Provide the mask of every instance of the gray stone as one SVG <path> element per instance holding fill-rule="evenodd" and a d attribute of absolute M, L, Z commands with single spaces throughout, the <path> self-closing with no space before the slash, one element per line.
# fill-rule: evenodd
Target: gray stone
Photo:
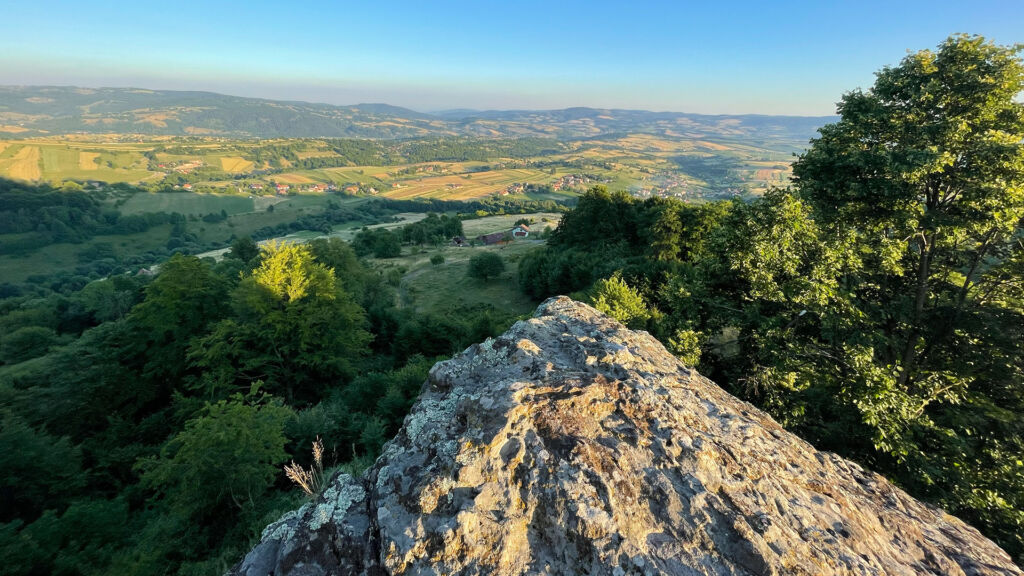
<path fill-rule="evenodd" d="M 364 478 L 337 475 L 320 498 L 267 528 L 261 542 L 230 573 L 249 576 L 316 574 L 557 574 L 800 575 L 1021 574 L 1008 555 L 970 526 L 936 508 L 914 500 L 882 477 L 832 454 L 819 452 L 752 406 L 738 400 L 682 364 L 649 334 L 630 330 L 585 305 L 560 296 L 543 303 L 533 318 L 434 367 L 403 427 Z"/>

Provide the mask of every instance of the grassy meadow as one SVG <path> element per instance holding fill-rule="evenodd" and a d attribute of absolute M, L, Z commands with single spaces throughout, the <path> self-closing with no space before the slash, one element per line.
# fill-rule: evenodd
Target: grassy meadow
<path fill-rule="evenodd" d="M 421 250 L 417 249 L 411 254 L 386 262 L 377 262 L 373 266 L 385 271 L 394 268 L 404 271 L 399 289 L 399 307 L 412 307 L 418 312 L 451 312 L 486 305 L 514 314 L 528 314 L 536 307 L 536 303 L 519 289 L 517 281 L 517 266 L 519 258 L 526 252 L 540 245 L 543 241 L 529 240 L 519 240 L 504 246 L 453 247 L 449 246 Z M 470 257 L 483 251 L 498 253 L 506 263 L 506 271 L 499 277 L 484 282 L 467 277 L 467 273 Z M 437 265 L 430 263 L 430 257 L 436 254 L 444 255 L 445 262 Z"/>

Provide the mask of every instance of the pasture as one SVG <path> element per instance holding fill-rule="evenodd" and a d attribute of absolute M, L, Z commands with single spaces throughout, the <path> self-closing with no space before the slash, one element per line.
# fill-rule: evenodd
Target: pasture
<path fill-rule="evenodd" d="M 491 306 L 501 311 L 519 315 L 529 314 L 537 305 L 519 289 L 517 281 L 517 264 L 522 255 L 542 244 L 538 241 L 520 240 L 504 246 L 470 247 L 461 248 L 448 246 L 426 249 L 413 248 L 411 253 L 400 258 L 387 260 L 371 260 L 373 267 L 383 271 L 396 268 L 405 270 L 399 288 L 399 306 L 413 308 L 418 312 L 432 312 L 436 313 L 455 312 L 484 305 Z M 466 277 L 470 257 L 484 251 L 498 253 L 506 263 L 506 270 L 500 277 L 483 282 Z M 430 256 L 441 253 L 445 258 L 445 262 L 439 265 L 430 264 Z M 409 247 L 404 247 L 403 251 L 410 251 Z"/>
<path fill-rule="evenodd" d="M 562 214 L 556 213 L 541 212 L 526 214 L 508 214 L 467 220 L 463 221 L 464 235 L 470 239 L 480 235 L 511 229 L 517 220 L 526 218 L 536 222 L 530 225 L 531 237 L 540 233 L 547 225 L 553 229 L 557 227 Z M 544 223 L 544 219 L 549 220 Z"/>
<path fill-rule="evenodd" d="M 255 211 L 254 200 L 245 196 L 185 193 L 137 193 L 128 198 L 119 209 L 126 214 L 134 214 L 150 212 L 164 212 L 171 213 L 176 212 L 187 215 L 204 215 L 212 213 L 219 213 L 222 209 L 229 214 L 236 214 Z"/>

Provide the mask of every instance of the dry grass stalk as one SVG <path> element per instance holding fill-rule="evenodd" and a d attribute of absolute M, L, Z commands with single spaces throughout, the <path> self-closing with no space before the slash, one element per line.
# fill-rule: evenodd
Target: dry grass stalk
<path fill-rule="evenodd" d="M 322 461 L 323 453 L 323 445 L 319 436 L 312 444 L 312 450 L 314 461 L 310 469 L 306 470 L 292 461 L 290 465 L 286 465 L 284 469 L 287 477 L 300 487 L 308 496 L 316 496 L 321 492 L 323 485 L 323 465 Z"/>

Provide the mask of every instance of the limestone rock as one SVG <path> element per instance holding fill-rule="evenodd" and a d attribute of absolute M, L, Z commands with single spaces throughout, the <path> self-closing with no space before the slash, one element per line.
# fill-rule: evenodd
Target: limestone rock
<path fill-rule="evenodd" d="M 363 479 L 337 475 L 321 497 L 265 529 L 261 543 L 231 572 L 238 575 L 415 574 L 573 574 L 784 575 L 1021 574 L 1008 555 L 970 526 L 934 507 L 916 501 L 879 476 L 833 454 L 820 451 L 786 431 L 763 412 L 731 396 L 677 360 L 647 333 L 632 331 L 587 306 L 562 297 L 542 303 L 533 318 L 432 368 L 419 400 L 398 433 Z"/>

